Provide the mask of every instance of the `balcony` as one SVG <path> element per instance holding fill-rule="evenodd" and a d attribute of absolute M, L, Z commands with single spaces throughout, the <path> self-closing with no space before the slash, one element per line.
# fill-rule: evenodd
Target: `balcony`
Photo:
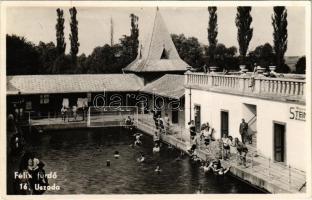
<path fill-rule="evenodd" d="M 190 88 L 225 93 L 268 99 L 282 101 L 287 101 L 305 104 L 305 88 L 306 82 L 304 76 L 286 75 L 281 78 L 272 78 L 266 77 L 262 75 L 252 76 L 250 73 L 246 74 L 225 75 L 221 73 L 209 73 L 187 72 L 185 75 L 185 84 L 186 88 Z"/>

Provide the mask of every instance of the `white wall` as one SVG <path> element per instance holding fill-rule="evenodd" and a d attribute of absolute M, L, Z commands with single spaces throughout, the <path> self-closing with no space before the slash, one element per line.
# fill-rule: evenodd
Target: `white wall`
<path fill-rule="evenodd" d="M 306 163 L 305 159 L 306 157 L 306 145 L 305 140 L 308 133 L 305 130 L 305 122 L 292 119 L 290 119 L 290 107 L 296 107 L 305 108 L 305 106 L 288 103 L 267 100 L 234 95 L 192 89 L 191 101 L 192 105 L 191 111 L 193 120 L 194 116 L 194 104 L 201 104 L 201 123 L 208 122 L 216 130 L 215 137 L 220 138 L 221 118 L 220 114 L 221 110 L 227 110 L 229 113 L 229 135 L 240 138 L 239 129 L 239 125 L 242 118 L 245 118 L 246 111 L 243 103 L 256 105 L 257 115 L 257 150 L 263 155 L 269 158 L 273 159 L 273 121 L 277 121 L 286 124 L 286 164 L 289 164 L 294 167 L 305 171 Z M 185 89 L 185 124 L 189 121 L 190 104 L 189 103 L 189 89 Z"/>

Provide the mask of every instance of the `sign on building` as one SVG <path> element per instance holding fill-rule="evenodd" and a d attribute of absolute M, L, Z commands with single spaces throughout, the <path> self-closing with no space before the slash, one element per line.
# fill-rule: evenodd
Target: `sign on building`
<path fill-rule="evenodd" d="M 290 119 L 302 121 L 306 121 L 305 120 L 306 115 L 305 108 L 297 107 L 297 106 L 295 107 L 290 107 Z"/>

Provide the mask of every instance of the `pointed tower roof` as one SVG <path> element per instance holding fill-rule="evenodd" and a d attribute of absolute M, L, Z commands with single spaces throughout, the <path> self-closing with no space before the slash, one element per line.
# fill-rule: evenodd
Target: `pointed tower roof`
<path fill-rule="evenodd" d="M 180 58 L 178 53 L 173 42 L 163 19 L 157 6 L 152 28 L 149 32 L 150 33 L 142 36 L 145 40 L 144 42 L 140 41 L 137 58 L 124 69 L 124 71 L 133 72 L 154 72 L 177 71 L 187 71 L 188 64 L 186 63 Z"/>

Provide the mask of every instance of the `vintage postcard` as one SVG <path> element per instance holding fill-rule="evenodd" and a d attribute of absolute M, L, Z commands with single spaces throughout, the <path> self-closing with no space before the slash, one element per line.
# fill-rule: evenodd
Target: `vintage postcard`
<path fill-rule="evenodd" d="M 159 2 L 115 2 L 76 1 L 16 2 L 2 1 L 1 6 L 1 135 L 2 142 L 1 187 L 2 199 L 31 198 L 35 195 L 41 195 L 45 198 L 71 198 L 165 198 L 179 198 L 285 198 L 306 199 L 311 197 L 311 51 L 311 3 L 307 1 L 247 2 L 243 1 Z"/>

